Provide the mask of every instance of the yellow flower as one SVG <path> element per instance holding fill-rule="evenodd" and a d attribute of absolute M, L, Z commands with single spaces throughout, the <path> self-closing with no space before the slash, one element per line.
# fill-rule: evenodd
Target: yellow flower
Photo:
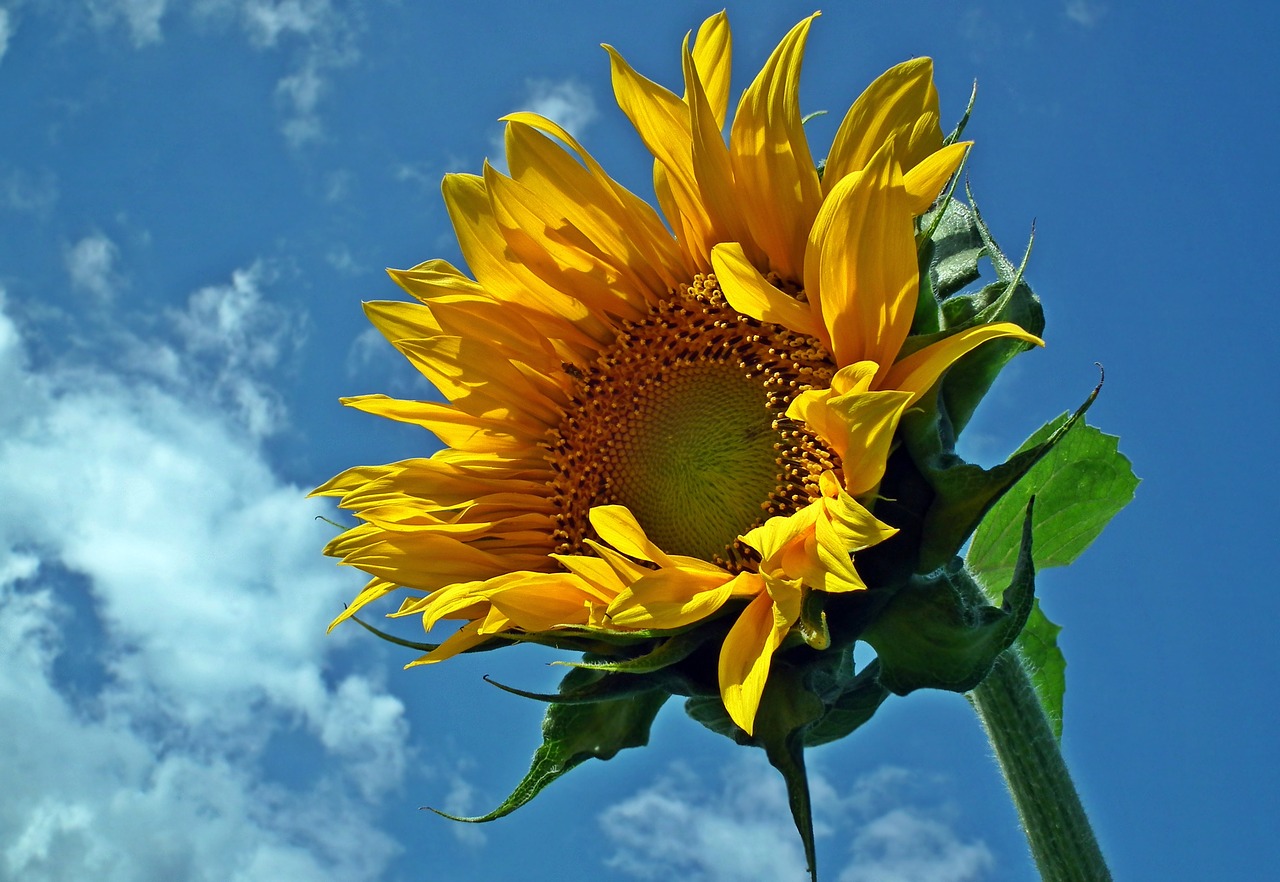
<path fill-rule="evenodd" d="M 449 403 L 361 396 L 344 404 L 433 431 L 446 447 L 429 458 L 348 470 L 314 492 L 338 497 L 363 523 L 337 537 L 325 551 L 373 577 L 335 624 L 394 589 L 411 590 L 396 615 L 421 615 L 426 630 L 447 618 L 464 624 L 416 664 L 434 662 L 498 639 L 672 632 L 722 615 L 735 616 L 720 650 L 720 692 L 730 717 L 750 734 L 774 653 L 795 629 L 805 592 L 864 590 L 851 556 L 896 532 L 870 513 L 900 417 L 961 355 L 995 336 L 1040 342 L 1013 324 L 985 324 L 899 359 L 915 311 L 918 283 L 914 219 L 930 207 L 969 145 L 943 146 L 930 61 L 912 60 L 882 75 L 850 108 L 819 177 L 801 123 L 797 82 L 811 17 L 795 26 L 742 97 L 726 143 L 731 37 L 723 12 L 707 20 L 683 51 L 684 97 L 641 77 L 609 47 L 616 99 L 652 154 L 659 213 L 619 185 L 562 127 L 529 112 L 506 118 L 507 176 L 485 166 L 482 176 L 449 175 L 442 191 L 472 279 L 440 259 L 390 274 L 419 303 L 379 302 L 365 306 L 372 323 L 436 386 Z"/>

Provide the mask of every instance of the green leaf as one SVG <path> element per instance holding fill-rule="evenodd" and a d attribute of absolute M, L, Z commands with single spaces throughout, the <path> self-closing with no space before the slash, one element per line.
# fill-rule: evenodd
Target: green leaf
<path fill-rule="evenodd" d="M 1032 495 L 1037 499 L 1034 525 L 1036 566 L 1041 569 L 1069 564 L 1095 540 L 1109 521 L 1133 498 L 1138 481 L 1127 458 L 1118 451 L 1118 437 L 1105 434 L 1081 421 L 1069 428 L 1054 447 L 991 508 L 976 531 L 967 558 L 968 565 L 988 587 L 1002 584 L 1008 577 L 1017 555 L 1018 514 Z M 1014 457 L 1035 448 L 1062 428 L 1069 418 L 1064 414 L 1044 425 L 1023 444 Z"/>
<path fill-rule="evenodd" d="M 434 809 L 430 810 L 453 820 L 475 823 L 487 822 L 505 816 L 531 800 L 547 785 L 588 759 L 610 760 L 621 749 L 647 745 L 652 721 L 668 697 L 665 691 L 651 690 L 621 699 L 584 704 L 553 704 L 548 708 L 543 725 L 543 743 L 535 753 L 528 773 L 501 805 L 485 815 L 473 817 L 459 817 Z"/>
<path fill-rule="evenodd" d="M 1065 658 L 1057 644 L 1057 636 L 1062 629 L 1044 615 L 1037 600 L 1025 626 L 1016 643 L 1031 678 L 1033 687 L 1049 721 L 1055 737 L 1061 738 L 1063 718 L 1063 699 L 1065 691 Z"/>
<path fill-rule="evenodd" d="M 996 658 L 1015 641 L 1029 617 L 1034 601 L 1034 568 L 1032 550 L 1032 502 L 1027 505 L 1017 563 L 1000 609 L 990 605 L 981 587 L 958 561 L 939 573 L 915 579 L 895 595 L 863 637 L 875 649 L 880 666 L 879 683 L 894 694 L 904 695 L 919 688 L 935 688 L 958 692 L 970 691 L 985 678 Z"/>
<path fill-rule="evenodd" d="M 1080 421 L 1068 430 L 1051 452 L 1042 458 L 987 514 L 975 533 L 966 563 L 993 598 L 1000 598 L 1000 588 L 1011 568 L 1017 507 L 1034 494 L 1036 506 L 1033 528 L 1035 536 L 1035 562 L 1038 569 L 1070 564 L 1100 533 L 1106 525 L 1133 497 L 1138 481 L 1127 458 L 1118 452 L 1118 439 Z M 1047 619 L 1037 606 L 1018 644 L 1031 672 L 1037 694 L 1058 738 L 1062 730 L 1066 661 L 1056 642 L 1060 627 Z M 1064 413 L 1035 432 L 1019 450 L 1029 450 L 1062 428 L 1068 417 Z"/>
<path fill-rule="evenodd" d="M 944 414 L 931 417 L 924 413 L 907 417 L 904 436 L 913 458 L 936 494 L 924 519 L 917 573 L 927 573 L 946 565 L 983 520 L 989 509 L 1063 439 L 1073 425 L 1082 418 L 1101 390 L 1100 382 L 1081 406 L 1059 426 L 1044 437 L 1034 437 L 1004 463 L 989 469 L 965 462 L 950 450 L 951 440 Z M 1030 494 L 1020 497 L 1024 509 Z"/>

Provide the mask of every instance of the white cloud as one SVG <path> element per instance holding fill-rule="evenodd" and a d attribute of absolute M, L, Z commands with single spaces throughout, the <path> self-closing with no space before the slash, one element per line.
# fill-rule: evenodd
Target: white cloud
<path fill-rule="evenodd" d="M 1089 0 L 1068 0 L 1065 7 L 1065 12 L 1068 18 L 1085 27 L 1093 27 L 1103 18 L 1108 10 L 1105 5 Z"/>
<path fill-rule="evenodd" d="M 330 248 L 325 255 L 326 262 L 337 271 L 345 275 L 356 275 L 362 270 L 347 245 L 337 245 Z"/>
<path fill-rule="evenodd" d="M 544 80 L 531 80 L 526 83 L 528 92 L 523 109 L 537 113 L 557 122 L 571 134 L 579 138 L 586 128 L 597 116 L 597 109 L 591 93 L 588 88 L 573 80 L 558 81 Z"/>
<path fill-rule="evenodd" d="M 375 799 L 399 781 L 409 762 L 403 705 L 366 674 L 334 671 L 330 653 L 347 638 L 325 636 L 325 623 L 354 585 L 317 552 L 332 531 L 314 518 L 326 508 L 305 499 L 305 490 L 276 478 L 254 437 L 245 433 L 195 371 L 162 378 L 84 363 L 33 370 L 0 294 L 0 482 L 6 502 L 0 509 L 0 744 L 0 877 L 25 880 L 100 879 L 356 880 L 378 877 L 397 847 L 375 829 Z M 225 366 L 271 363 L 275 357 L 248 330 L 263 314 L 248 272 L 215 295 L 198 291 L 183 316 L 193 322 L 176 353 L 218 351 Z M 270 743 L 308 741 L 319 759 L 293 784 L 276 774 L 265 758 Z M 63 682 L 68 664 L 90 670 L 77 690 Z"/>
<path fill-rule="evenodd" d="M 100 233 L 94 233 L 83 238 L 65 250 L 64 260 L 73 288 L 87 291 L 103 304 L 109 304 L 126 282 L 116 269 L 116 262 L 119 256 L 119 249 L 109 238 Z"/>
<path fill-rule="evenodd" d="M 11 20 L 9 10 L 0 7 L 0 60 L 2 60 L 7 51 L 13 32 L 13 25 Z"/>
<path fill-rule="evenodd" d="M 390 360 L 387 351 L 390 347 L 383 335 L 375 327 L 368 327 L 361 331 L 352 341 L 346 359 L 346 368 L 348 376 L 354 377 L 370 366 L 380 361 Z"/>
<path fill-rule="evenodd" d="M 34 172 L 19 168 L 0 168 L 0 206 L 13 211 L 30 214 L 40 217 L 47 217 L 58 200 L 58 190 L 57 179 L 53 172 L 46 169 Z"/>
<path fill-rule="evenodd" d="M 711 792 L 701 788 L 693 772 L 678 766 L 655 785 L 604 812 L 600 824 L 618 849 L 607 865 L 637 879 L 663 879 L 675 876 L 691 882 L 735 882 L 742 879 L 797 879 L 806 878 L 804 854 L 787 810 L 786 795 L 775 773 L 760 761 L 738 761 L 722 772 L 719 790 Z"/>
<path fill-rule="evenodd" d="M 512 110 L 529 111 L 539 114 L 559 124 L 576 138 L 580 138 L 585 130 L 597 117 L 597 109 L 590 90 L 574 80 L 557 81 L 542 79 L 525 80 L 526 94 L 522 103 Z M 499 129 L 491 138 L 492 156 L 488 159 L 494 168 L 506 174 L 507 170 L 503 129 Z M 462 167 L 467 168 L 471 163 L 464 163 Z"/>
<path fill-rule="evenodd" d="M 237 30 L 252 47 L 261 51 L 289 52 L 290 68 L 275 84 L 275 98 L 283 114 L 280 129 L 291 146 L 298 147 L 323 137 L 324 128 L 319 112 L 320 102 L 328 88 L 330 75 L 358 60 L 359 13 L 347 7 L 357 5 L 327 0 L 195 0 L 170 6 L 167 0 L 88 0 L 88 19 L 99 31 L 110 31 L 122 25 L 135 49 L 162 42 L 164 18 L 181 12 L 198 26 Z"/>
<path fill-rule="evenodd" d="M 284 104 L 290 116 L 283 124 L 283 132 L 292 146 L 299 147 L 320 137 L 324 129 L 316 110 L 327 83 L 320 74 L 318 63 L 313 60 L 294 73 L 283 78 L 277 83 L 276 92 L 277 100 Z"/>
<path fill-rule="evenodd" d="M 161 21 L 165 13 L 167 4 L 166 0 L 90 0 L 88 7 L 93 23 L 102 30 L 111 27 L 118 22 L 123 23 L 135 48 L 163 41 Z"/>
<path fill-rule="evenodd" d="M 784 786 L 779 775 L 754 751 L 726 765 L 716 783 L 701 782 L 688 767 L 676 766 L 654 785 L 606 811 L 600 821 L 606 835 L 618 847 L 608 865 L 637 879 L 660 879 L 675 876 L 696 882 L 728 882 L 745 878 L 800 879 L 807 877 L 801 844 L 790 816 Z M 910 801 L 920 776 L 901 769 L 885 767 L 857 780 L 846 796 L 837 791 L 820 773 L 810 769 L 810 785 L 815 817 L 815 835 L 820 841 L 838 834 L 850 844 L 839 882 L 976 882 L 995 862 L 984 842 L 963 842 L 948 824 L 942 809 Z"/>
<path fill-rule="evenodd" d="M 839 876 L 839 882 L 972 882 L 994 866 L 994 858 L 983 842 L 965 843 L 942 821 L 922 815 L 912 808 L 894 808 L 879 816 L 872 818 L 859 828 L 852 842 L 853 859 Z"/>
<path fill-rule="evenodd" d="M 247 268 L 233 271 L 230 283 L 204 287 L 190 296 L 185 310 L 170 312 L 170 319 L 179 336 L 183 351 L 180 360 L 169 346 L 147 347 L 133 360 L 156 366 L 175 366 L 185 378 L 205 380 L 217 400 L 239 416 L 244 426 L 255 436 L 269 435 L 281 427 L 285 418 L 284 404 L 270 384 L 260 381 L 260 374 L 273 368 L 301 345 L 304 333 L 304 320 L 265 298 L 264 289 L 276 281 L 276 273 L 268 263 L 259 260 Z"/>

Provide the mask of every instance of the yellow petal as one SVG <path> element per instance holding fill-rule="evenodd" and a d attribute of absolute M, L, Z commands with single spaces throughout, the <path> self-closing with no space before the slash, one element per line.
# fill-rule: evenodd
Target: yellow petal
<path fill-rule="evenodd" d="M 729 100 L 731 71 L 732 37 L 726 12 L 722 11 L 706 19 L 699 28 L 692 54 L 699 78 L 704 86 L 709 103 L 714 115 L 717 129 L 723 127 Z"/>
<path fill-rule="evenodd" d="M 794 331 L 812 336 L 825 341 L 826 331 L 814 315 L 809 305 L 785 293 L 769 283 L 755 268 L 738 243 L 723 243 L 715 246 L 712 251 L 712 264 L 722 293 L 731 307 L 741 314 L 763 321 L 781 325 Z"/>
<path fill-rule="evenodd" d="M 799 616 L 801 597 L 798 583 L 767 579 L 768 590 L 759 594 L 744 610 L 726 637 L 720 653 L 718 671 L 722 700 L 731 719 L 748 734 L 753 734 L 755 719 L 767 679 L 773 655 Z"/>
<path fill-rule="evenodd" d="M 513 362 L 493 358 L 481 340 L 450 336 L 440 336 L 425 339 L 396 341 L 395 346 L 446 397 L 462 410 L 475 416 L 501 419 L 524 414 L 545 426 L 557 424 L 562 416 L 564 403 L 563 392 L 544 377 L 538 382 L 520 370 Z"/>
<path fill-rule="evenodd" d="M 611 600 L 626 588 L 627 584 L 607 561 L 599 557 L 580 555 L 569 555 L 553 554 L 552 557 L 569 571 L 593 586 L 599 592 Z"/>
<path fill-rule="evenodd" d="M 624 505 L 603 505 L 591 508 L 589 512 L 589 520 L 602 539 L 618 550 L 634 558 L 659 564 L 661 566 L 671 565 L 671 558 L 649 539 L 631 511 Z"/>
<path fill-rule="evenodd" d="M 438 663 L 463 652 L 488 640 L 490 635 L 480 633 L 480 628 L 484 624 L 483 620 L 476 620 L 464 625 L 435 649 L 407 664 L 406 669 L 421 665 Z"/>
<path fill-rule="evenodd" d="M 561 126 L 537 114 L 522 111 L 502 118 L 508 122 L 508 156 L 512 177 L 531 187 L 546 183 L 591 212 L 605 226 L 618 225 L 631 245 L 639 249 L 645 257 L 643 262 L 661 273 L 667 288 L 675 287 L 691 273 L 680 250 L 675 246 L 657 214 L 650 205 L 610 178 L 599 163 Z M 581 166 L 545 138 L 536 142 L 532 150 L 519 148 L 522 138 L 529 130 L 543 132 L 569 146 L 581 161 Z"/>
<path fill-rule="evenodd" d="M 437 297 L 448 295 L 466 294 L 487 298 L 488 296 L 483 287 L 463 274 L 446 261 L 441 259 L 434 259 L 422 263 L 408 270 L 387 269 L 388 274 L 408 293 L 422 303 L 429 304 Z"/>
<path fill-rule="evenodd" d="M 916 216 L 923 214 L 935 201 L 946 183 L 958 169 L 973 142 L 958 142 L 947 146 L 928 156 L 904 175 L 904 187 L 910 199 L 910 213 Z"/>
<path fill-rule="evenodd" d="M 608 600 L 575 575 L 566 573 L 526 573 L 519 579 L 492 593 L 490 601 L 514 626 L 526 632 L 541 632 L 568 625 L 586 625 L 591 618 L 590 611 L 593 606 L 605 606 Z"/>
<path fill-rule="evenodd" d="M 730 144 L 734 176 L 754 242 L 766 253 L 770 268 L 787 280 L 800 281 L 803 267 L 807 233 L 822 201 L 821 188 L 802 123 L 798 94 L 800 73 L 806 39 L 815 14 L 797 24 L 779 44 L 741 100 L 731 129 Z"/>
<path fill-rule="evenodd" d="M 910 355 L 893 365 L 886 380 L 887 385 L 911 392 L 913 402 L 922 397 L 951 365 L 968 352 L 987 341 L 1000 338 L 1011 338 L 1042 346 L 1043 341 L 1015 324 L 1006 322 L 981 325 L 962 331 Z"/>
<path fill-rule="evenodd" d="M 615 192 L 561 147 L 526 122 L 510 121 L 505 130 L 506 155 L 511 178 L 545 202 L 551 210 L 592 244 L 598 253 L 611 256 L 634 277 L 640 286 L 649 287 L 668 282 L 664 270 L 674 276 L 653 247 L 657 238 L 669 238 L 652 210 L 636 215 L 621 209 Z"/>
<path fill-rule="evenodd" d="M 736 184 L 728 150 L 697 73 L 691 54 L 686 46 L 684 53 L 684 69 L 690 126 L 692 168 L 697 181 L 697 189 L 711 226 L 708 232 L 711 238 L 702 245 L 704 251 L 716 241 L 742 241 L 759 259 L 763 259 L 750 236 L 748 229 L 749 207 L 744 205 L 740 189 Z"/>
<path fill-rule="evenodd" d="M 849 175 L 832 189 L 812 227 L 806 256 L 805 283 L 811 303 L 816 294 L 821 315 L 829 335 L 836 364 L 841 367 L 863 360 L 878 362 L 883 378 L 910 330 L 918 295 L 918 268 L 911 204 L 889 146 L 878 152 L 864 171 Z"/>
<path fill-rule="evenodd" d="M 615 625 L 628 628 L 674 629 L 697 622 L 716 612 L 734 593 L 733 578 L 727 573 L 692 573 L 672 568 L 665 568 L 647 574 L 619 595 L 608 607 L 609 621 Z"/>
<path fill-rule="evenodd" d="M 914 144 L 906 137 L 901 138 L 898 147 L 902 154 L 898 158 L 903 168 L 911 168 L 927 155 L 941 148 L 941 131 L 937 128 L 938 96 L 932 80 L 933 68 L 931 58 L 918 58 L 895 66 L 875 80 L 852 105 L 837 131 L 824 171 L 823 186 L 828 193 L 847 175 L 865 168 L 878 150 L 899 132 L 910 134 L 921 117 L 931 113 L 933 124 L 927 135 L 918 135 Z"/>
<path fill-rule="evenodd" d="M 510 420 L 495 420 L 476 417 L 443 403 L 399 400 L 379 394 L 341 398 L 341 404 L 386 418 L 423 427 L 435 434 L 446 446 L 461 450 L 494 451 L 524 450 L 537 443 L 539 434 L 535 426 L 529 434 L 520 433 L 520 425 Z"/>
<path fill-rule="evenodd" d="M 829 389 L 806 391 L 795 398 L 787 409 L 787 416 L 802 421 L 839 454 L 844 471 L 846 491 L 856 497 L 873 490 L 881 481 L 899 420 L 912 399 L 911 393 L 897 390 L 869 391 L 857 389 L 840 394 Z M 844 385 L 850 373 L 861 374 L 860 384 L 867 382 L 867 374 L 877 368 L 873 362 L 860 362 L 842 369 L 836 375 L 846 374 L 838 385 Z M 833 387 L 838 384 L 833 377 Z"/>
<path fill-rule="evenodd" d="M 553 335 L 583 345 L 588 352 L 612 341 L 612 330 L 584 304 L 552 288 L 519 263 L 509 259 L 507 244 L 496 221 L 483 180 L 473 175 L 450 174 L 445 177 L 442 192 L 464 258 L 479 283 L 497 298 L 516 302 L 540 314 L 548 325 L 554 327 Z"/>
<path fill-rule="evenodd" d="M 664 169 L 676 209 L 694 238 L 686 244 L 705 251 L 711 238 L 711 222 L 705 211 L 693 165 L 689 111 L 687 105 L 673 93 L 639 74 L 610 46 L 605 47 L 610 56 L 615 96 L 619 107 L 630 120 L 646 147 Z"/>
<path fill-rule="evenodd" d="M 357 596 L 347 606 L 342 613 L 333 620 L 327 628 L 327 632 L 332 630 L 339 624 L 352 616 L 368 604 L 399 588 L 396 584 L 377 578 L 370 580 Z"/>

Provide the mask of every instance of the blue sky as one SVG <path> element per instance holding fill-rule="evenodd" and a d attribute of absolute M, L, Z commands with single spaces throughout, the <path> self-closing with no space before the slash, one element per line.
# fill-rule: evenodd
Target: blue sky
<path fill-rule="evenodd" d="M 332 532 L 304 492 L 340 469 L 429 453 L 429 436 L 339 408 L 338 396 L 377 391 L 412 397 L 431 393 L 365 325 L 360 300 L 398 297 L 382 268 L 458 256 L 437 188 L 445 171 L 475 171 L 498 151 L 502 113 L 537 108 L 564 121 L 620 180 L 648 195 L 646 155 L 612 101 L 602 41 L 616 45 L 641 72 L 675 87 L 681 37 L 720 5 L 656 0 L 639 4 L 294 0 L 0 0 L 0 657 L 0 880 L 386 880 L 802 878 L 802 861 L 780 787 L 758 756 L 700 729 L 673 705 L 658 719 L 651 748 L 580 768 L 509 819 L 475 829 L 418 810 L 484 811 L 506 795 L 537 743 L 541 707 L 490 688 L 481 675 L 539 690 L 555 682 L 550 652 L 517 649 L 404 673 L 406 657 L 350 626 L 325 637 L 324 626 L 362 582 L 318 554 Z M 1089 391 L 1103 362 L 1108 383 L 1089 420 L 1117 435 L 1143 481 L 1137 499 L 1075 567 L 1042 575 L 1044 609 L 1061 625 L 1069 665 L 1064 748 L 1118 879 L 1267 879 L 1275 865 L 1277 597 L 1273 588 L 1275 345 L 1260 323 L 1271 311 L 1279 128 L 1271 99 L 1280 13 L 1268 5 L 871 2 L 829 7 L 812 31 L 801 96 L 819 154 L 844 110 L 870 78 L 908 56 L 933 55 L 946 120 L 957 119 L 977 78 L 970 176 L 985 215 L 1008 250 L 1019 251 L 1034 218 L 1038 237 L 1028 276 L 1046 304 L 1048 348 L 1018 359 L 970 428 L 969 453 L 990 463 Z M 811 755 L 824 880 L 1021 881 L 1035 876 L 976 719 L 960 696 L 936 693 L 892 700 L 863 732 Z M 808 6 L 787 1 L 732 5 L 736 94 Z"/>

